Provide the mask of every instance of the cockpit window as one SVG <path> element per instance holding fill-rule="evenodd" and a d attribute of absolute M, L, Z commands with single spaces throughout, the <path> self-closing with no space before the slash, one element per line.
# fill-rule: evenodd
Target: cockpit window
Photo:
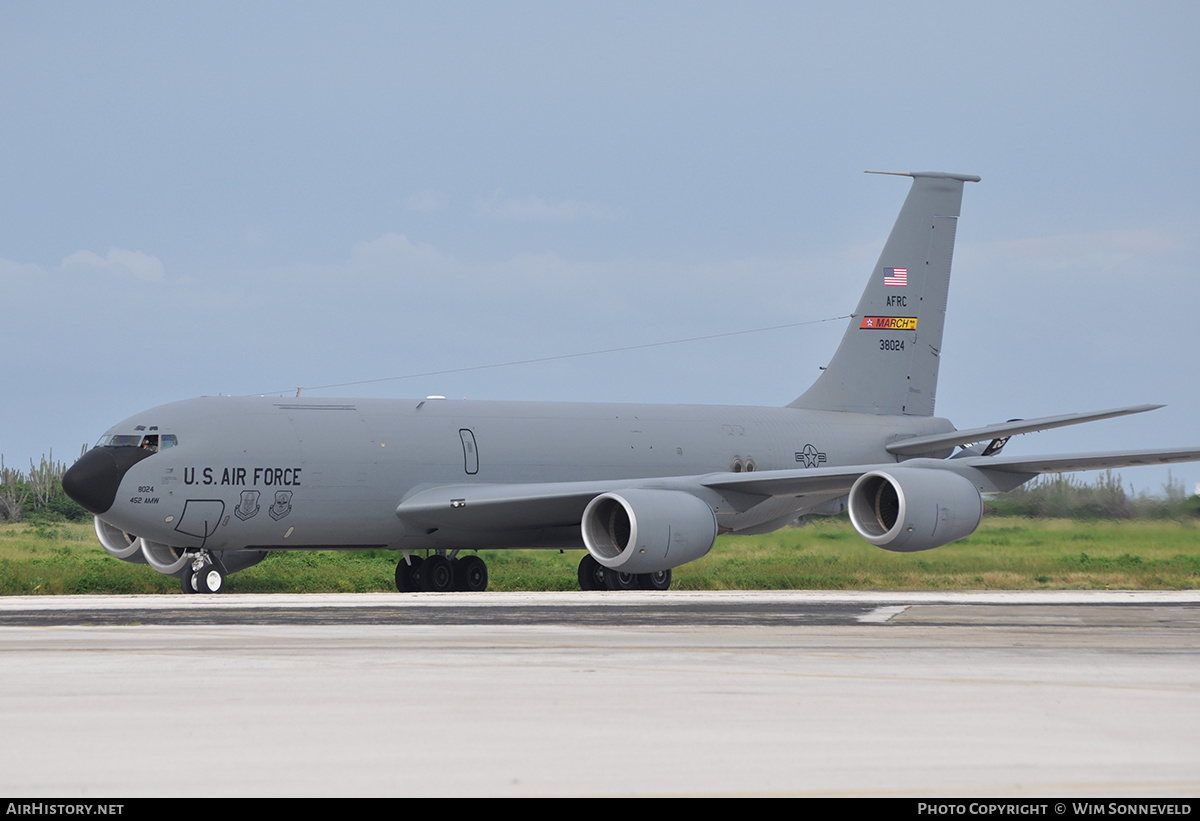
<path fill-rule="evenodd" d="M 139 447 L 154 452 L 178 445 L 177 435 L 172 434 L 150 434 L 146 435 L 136 434 L 115 434 L 110 436 L 103 436 L 97 443 L 97 447 Z"/>
<path fill-rule="evenodd" d="M 141 443 L 142 435 L 126 435 L 116 434 L 106 438 L 102 438 L 97 446 L 124 447 L 136 447 Z"/>

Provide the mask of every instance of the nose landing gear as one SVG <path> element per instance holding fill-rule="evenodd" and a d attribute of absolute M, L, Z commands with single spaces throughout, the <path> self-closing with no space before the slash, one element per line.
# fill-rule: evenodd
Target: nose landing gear
<path fill-rule="evenodd" d="M 213 594 L 222 592 L 227 571 L 218 558 L 205 549 L 196 553 L 190 565 L 186 566 L 181 577 L 181 585 L 184 593 L 206 593 Z"/>

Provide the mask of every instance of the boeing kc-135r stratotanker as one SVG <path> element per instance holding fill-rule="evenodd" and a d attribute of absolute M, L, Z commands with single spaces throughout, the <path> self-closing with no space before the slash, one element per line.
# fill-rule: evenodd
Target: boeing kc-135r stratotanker
<path fill-rule="evenodd" d="M 387 549 L 403 551 L 395 579 L 400 591 L 484 590 L 488 568 L 474 550 L 509 548 L 585 548 L 578 575 L 583 589 L 668 588 L 672 569 L 706 555 L 720 533 L 758 534 L 778 529 L 801 515 L 848 509 L 853 526 L 869 543 L 893 551 L 920 551 L 965 538 L 979 526 L 983 493 L 1007 491 L 1042 473 L 1199 460 L 1200 448 L 1094 453 L 1044 457 L 999 455 L 1012 435 L 1151 410 L 1151 405 L 1015 421 L 962 431 L 933 413 L 953 247 L 964 184 L 978 176 L 914 171 L 912 186 L 838 349 L 815 383 L 786 408 L 421 400 L 206 397 L 156 407 L 116 424 L 63 476 L 64 491 L 94 515 L 97 535 L 109 554 L 180 578 L 185 592 L 220 592 L 227 575 L 258 563 L 272 549 Z"/>

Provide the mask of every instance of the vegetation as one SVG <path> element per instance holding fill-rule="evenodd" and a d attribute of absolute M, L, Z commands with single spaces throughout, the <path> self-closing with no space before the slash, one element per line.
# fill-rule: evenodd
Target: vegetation
<path fill-rule="evenodd" d="M 38 522 L 69 521 L 76 522 L 91 518 L 89 513 L 64 494 L 60 481 L 68 466 L 63 462 L 55 462 L 52 450 L 49 456 L 43 455 L 37 466 L 30 459 L 30 471 L 26 473 L 8 466 L 0 454 L 0 521 L 17 522 L 27 520 Z"/>
<path fill-rule="evenodd" d="M 1002 515 L 1041 518 L 1066 518 L 1078 520 L 1118 519 L 1170 519 L 1183 520 L 1200 518 L 1200 496 L 1187 497 L 1181 484 L 1169 477 L 1161 495 L 1127 492 L 1119 476 L 1109 471 L 1089 485 L 1073 473 L 1043 476 L 1012 491 L 990 498 L 987 505 Z"/>
<path fill-rule="evenodd" d="M 676 569 L 673 590 L 757 590 L 782 589 L 870 590 L 1135 589 L 1188 589 L 1200 587 L 1200 521 L 1148 520 L 1101 521 L 1041 520 L 988 515 L 979 530 L 966 540 L 929 551 L 907 554 L 886 552 L 864 542 L 845 519 L 825 519 L 760 537 L 723 536 L 707 557 Z M 180 593 L 179 582 L 140 565 L 116 561 L 100 549 L 90 523 L 25 524 L 0 524 L 0 595 L 90 593 Z M 230 592 L 394 592 L 394 568 L 399 555 L 384 551 L 275 552 L 258 565 L 229 577 Z M 576 590 L 576 568 L 582 552 L 532 551 L 484 552 L 490 574 L 490 589 L 500 591 Z"/>

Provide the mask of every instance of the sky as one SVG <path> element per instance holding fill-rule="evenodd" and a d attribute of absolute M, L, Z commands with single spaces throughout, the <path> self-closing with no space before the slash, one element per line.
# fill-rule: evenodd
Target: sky
<path fill-rule="evenodd" d="M 202 2 L 0 2 L 0 453 L 16 468 L 47 453 L 69 462 L 111 425 L 149 406 L 211 394 L 458 398 L 784 405 L 805 390 L 834 350 L 911 183 L 862 171 L 940 170 L 982 176 L 964 190 L 936 410 L 960 426 L 1153 402 L 1168 406 L 1149 414 L 1013 438 L 1005 452 L 1029 454 L 1200 445 L 1196 260 L 1200 258 L 1200 5 L 1193 2 L 727 2 Z M 1200 464 L 1120 471 L 1134 492 L 1200 484 Z"/>

